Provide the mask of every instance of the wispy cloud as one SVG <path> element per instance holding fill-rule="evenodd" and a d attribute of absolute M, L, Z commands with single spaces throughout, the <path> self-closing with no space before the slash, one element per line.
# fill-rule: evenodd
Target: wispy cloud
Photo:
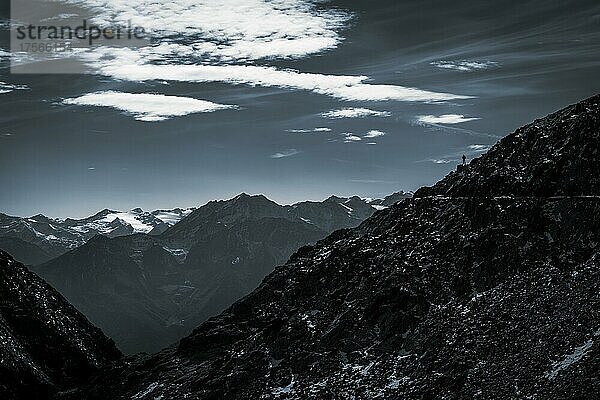
<path fill-rule="evenodd" d="M 385 136 L 386 134 L 385 132 L 377 130 L 371 130 L 365 134 L 364 137 L 365 138 L 375 138 Z"/>
<path fill-rule="evenodd" d="M 502 137 L 494 134 L 476 131 L 455 126 L 461 122 L 466 122 L 471 119 L 465 118 L 461 115 L 455 116 L 450 114 L 450 117 L 442 115 L 442 116 L 420 116 L 409 122 L 424 126 L 429 130 L 449 133 L 466 135 L 476 137 L 480 137 L 498 139 Z M 447 122 L 439 122 L 443 120 Z M 461 121 L 459 122 L 453 122 L 455 121 Z M 420 119 L 426 117 L 422 120 Z"/>
<path fill-rule="evenodd" d="M 426 160 L 434 163 L 437 164 L 449 164 L 449 163 L 458 161 L 458 159 L 430 159 Z"/>
<path fill-rule="evenodd" d="M 480 119 L 481 118 L 467 117 L 463 116 L 465 115 L 457 114 L 445 114 L 440 116 L 428 115 L 422 115 L 417 117 L 417 120 L 422 123 L 431 124 L 456 124 L 463 123 Z"/>
<path fill-rule="evenodd" d="M 347 132 L 340 135 L 344 137 L 344 143 L 350 143 L 355 142 L 362 141 L 362 139 L 361 137 L 349 132 Z"/>
<path fill-rule="evenodd" d="M 64 104 L 86 106 L 111 107 L 125 112 L 132 115 L 137 120 L 149 122 L 163 121 L 178 116 L 182 116 L 194 113 L 207 113 L 220 110 L 236 108 L 236 106 L 219 104 L 203 100 L 185 97 L 169 96 L 156 94 L 128 93 L 109 91 L 86 94 L 80 97 L 62 100 Z"/>
<path fill-rule="evenodd" d="M 237 85 L 241 84 L 253 86 L 276 87 L 294 90 L 305 90 L 347 101 L 385 101 L 422 102 L 439 102 L 473 98 L 470 96 L 431 91 L 402 86 L 365 83 L 370 79 L 366 76 L 329 75 L 323 74 L 307 73 L 291 70 L 282 70 L 272 67 L 249 65 L 192 65 L 170 64 L 150 64 L 150 58 L 143 55 L 143 51 L 138 52 L 128 49 L 114 49 L 97 49 L 92 53 L 88 54 L 89 62 L 96 67 L 99 73 L 118 79 L 133 81 L 148 81 L 157 80 L 204 83 L 209 82 L 219 82 Z M 152 48 L 148 48 L 148 56 L 152 55 Z"/>
<path fill-rule="evenodd" d="M 4 94 L 9 93 L 15 90 L 25 90 L 30 89 L 25 85 L 12 84 L 0 81 L 0 94 Z"/>
<path fill-rule="evenodd" d="M 293 156 L 298 154 L 302 152 L 296 149 L 289 149 L 287 150 L 283 150 L 274 154 L 273 154 L 268 157 L 275 159 L 279 159 Z"/>
<path fill-rule="evenodd" d="M 289 129 L 285 131 L 287 132 L 294 133 L 309 133 L 313 132 L 313 130 L 305 129 Z"/>
<path fill-rule="evenodd" d="M 290 129 L 286 130 L 287 132 L 294 133 L 316 133 L 331 132 L 332 130 L 331 128 L 323 127 L 316 127 L 318 128 L 308 129 Z"/>
<path fill-rule="evenodd" d="M 463 154 L 470 158 L 476 157 L 490 149 L 492 145 L 478 144 L 474 144 L 468 146 L 461 151 L 434 158 L 425 159 L 420 162 L 431 162 L 435 164 L 444 164 L 457 163 L 462 162 L 462 156 Z"/>
<path fill-rule="evenodd" d="M 464 72 L 470 72 L 478 70 L 484 70 L 496 67 L 499 65 L 497 62 L 489 61 L 476 61 L 463 60 L 459 61 L 439 61 L 433 62 L 430 64 L 438 68 L 454 70 Z"/>
<path fill-rule="evenodd" d="M 477 144 L 473 144 L 475 145 L 469 145 L 468 148 L 470 150 L 473 152 L 477 153 L 478 152 L 485 152 L 491 148 L 491 146 L 489 145 Z"/>
<path fill-rule="evenodd" d="M 321 114 L 321 116 L 331 119 L 354 118 L 377 117 L 387 117 L 391 116 L 391 113 L 387 111 L 377 111 L 365 108 L 341 108 L 343 109 L 334 110 L 327 112 Z"/>

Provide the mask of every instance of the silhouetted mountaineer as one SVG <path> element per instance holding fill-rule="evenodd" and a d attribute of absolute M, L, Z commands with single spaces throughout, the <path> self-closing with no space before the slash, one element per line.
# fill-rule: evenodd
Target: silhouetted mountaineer
<path fill-rule="evenodd" d="M 464 170 L 465 167 L 466 169 L 466 155 L 463 154 L 462 157 L 462 164 L 458 164 L 456 168 L 456 170 L 460 172 L 460 171 Z"/>

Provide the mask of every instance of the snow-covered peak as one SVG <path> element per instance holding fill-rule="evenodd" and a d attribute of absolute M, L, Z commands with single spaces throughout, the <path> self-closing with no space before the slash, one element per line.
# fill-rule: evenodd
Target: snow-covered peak
<path fill-rule="evenodd" d="M 123 236 L 137 233 L 152 234 L 159 234 L 189 215 L 194 209 L 184 209 L 178 208 L 170 210 L 159 210 L 147 212 L 138 207 L 129 211 L 121 211 L 105 209 L 83 219 L 68 218 L 64 219 L 52 219 L 40 214 L 28 218 L 10 217 L 6 216 L 0 226 L 0 236 L 13 237 L 38 246 L 53 254 L 58 254 L 81 245 L 93 237 L 100 234 L 109 237 Z"/>
<path fill-rule="evenodd" d="M 158 210 L 151 212 L 155 217 L 167 224 L 171 226 L 178 222 L 182 219 L 186 217 L 193 212 L 196 208 L 191 208 L 185 209 L 177 208 L 170 210 Z"/>
<path fill-rule="evenodd" d="M 118 211 L 113 211 L 106 213 L 96 214 L 99 218 L 90 217 L 83 220 L 70 220 L 74 223 L 73 228 L 81 232 L 86 232 L 90 230 L 94 230 L 105 235 L 110 235 L 116 228 L 114 221 L 119 220 L 124 224 L 132 227 L 132 233 L 149 233 L 156 229 L 160 232 L 180 221 L 183 218 L 191 213 L 194 209 L 184 209 L 178 208 L 170 210 L 158 210 L 150 212 L 146 212 L 140 208 L 136 208 L 126 212 Z"/>

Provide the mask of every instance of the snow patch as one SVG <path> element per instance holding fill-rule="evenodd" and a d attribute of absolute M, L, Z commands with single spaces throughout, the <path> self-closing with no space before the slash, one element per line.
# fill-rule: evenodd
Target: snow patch
<path fill-rule="evenodd" d="M 155 383 L 150 384 L 146 389 L 139 392 L 132 397 L 133 400 L 143 399 L 144 397 L 153 392 L 157 388 L 163 386 L 160 384 L 155 382 Z"/>
<path fill-rule="evenodd" d="M 560 372 L 568 368 L 579 361 L 584 358 L 592 346 L 594 342 L 590 339 L 580 346 L 574 349 L 573 353 L 566 355 L 564 359 L 560 361 L 556 362 L 552 366 L 552 370 L 548 372 L 543 376 L 551 380 L 555 378 Z"/>

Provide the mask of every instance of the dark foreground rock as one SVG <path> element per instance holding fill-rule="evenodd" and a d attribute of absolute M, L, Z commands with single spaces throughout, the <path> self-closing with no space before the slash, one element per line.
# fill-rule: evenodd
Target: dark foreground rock
<path fill-rule="evenodd" d="M 83 383 L 99 370 L 122 356 L 112 341 L 106 337 L 60 295 L 40 278 L 15 261 L 6 253 L 0 250 L 0 398 L 4 400 L 21 399 L 47 399 L 57 392 Z"/>

